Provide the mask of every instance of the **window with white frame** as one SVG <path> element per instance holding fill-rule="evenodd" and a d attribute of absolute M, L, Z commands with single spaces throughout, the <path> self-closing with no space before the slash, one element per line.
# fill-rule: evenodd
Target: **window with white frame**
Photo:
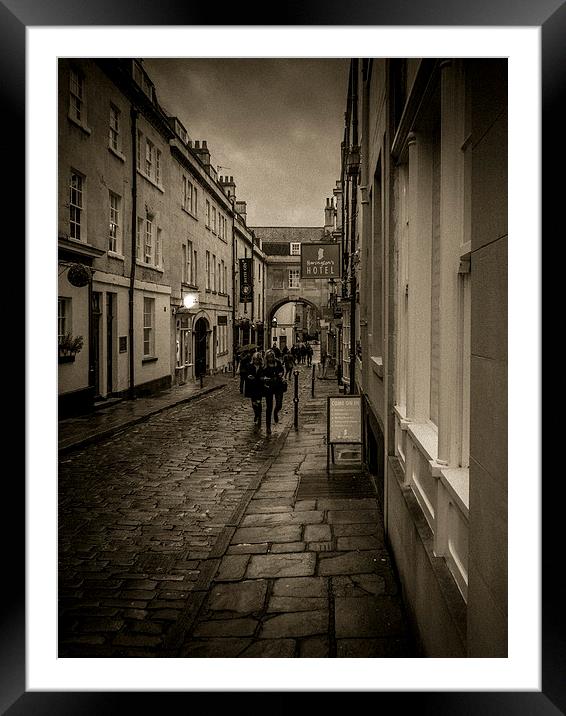
<path fill-rule="evenodd" d="M 187 282 L 192 285 L 194 283 L 193 268 L 193 245 L 192 241 L 187 241 Z"/>
<path fill-rule="evenodd" d="M 155 255 L 154 256 L 154 265 L 157 267 L 161 267 L 162 261 L 162 230 L 160 227 L 156 227 Z"/>
<path fill-rule="evenodd" d="M 206 282 L 205 286 L 206 290 L 210 290 L 211 286 L 210 281 L 210 252 L 206 250 L 205 259 Z"/>
<path fill-rule="evenodd" d="M 187 251 L 187 247 L 184 243 L 182 246 L 182 283 L 188 283 L 188 270 Z"/>
<path fill-rule="evenodd" d="M 136 245 L 136 259 L 141 261 L 142 253 L 142 237 L 144 230 L 144 219 L 140 217 L 137 217 Z"/>
<path fill-rule="evenodd" d="M 64 297 L 58 297 L 58 344 L 62 341 L 66 335 L 72 333 L 71 324 L 71 299 Z"/>
<path fill-rule="evenodd" d="M 195 249 L 193 252 L 193 285 L 198 285 L 198 275 L 197 270 L 198 266 L 197 261 L 197 252 Z"/>
<path fill-rule="evenodd" d="M 288 276 L 288 288 L 300 288 L 300 269 L 289 269 Z"/>
<path fill-rule="evenodd" d="M 121 208 L 121 197 L 110 191 L 109 194 L 109 227 L 108 250 L 115 253 L 121 253 L 121 222 L 120 218 Z"/>
<path fill-rule="evenodd" d="M 160 187 L 162 186 L 161 163 L 161 152 L 149 138 L 144 136 L 142 131 L 138 130 L 137 150 L 136 155 L 137 167 L 141 174 Z"/>
<path fill-rule="evenodd" d="M 161 154 L 160 150 L 156 148 L 155 151 L 155 180 L 157 184 L 161 185 Z"/>
<path fill-rule="evenodd" d="M 150 357 L 154 356 L 155 350 L 155 299 L 147 297 L 144 297 L 143 326 L 143 357 Z"/>
<path fill-rule="evenodd" d="M 429 416 L 432 423 L 438 426 L 439 400 L 440 344 L 440 243 L 440 183 L 441 179 L 440 156 L 440 124 L 438 124 L 433 134 L 432 153 L 432 187 L 431 206 L 432 210 L 431 235 L 431 278 L 430 282 L 431 288 L 430 355 L 430 383 Z"/>
<path fill-rule="evenodd" d="M 81 241 L 83 240 L 84 212 L 84 176 L 71 169 L 70 180 L 69 217 L 70 224 L 69 229 L 70 238 Z"/>
<path fill-rule="evenodd" d="M 212 229 L 213 233 L 217 233 L 217 212 L 215 207 L 212 207 Z"/>
<path fill-rule="evenodd" d="M 207 199 L 206 202 L 206 209 L 205 220 L 205 224 L 207 228 L 210 228 L 211 214 L 211 208 L 210 203 Z"/>
<path fill-rule="evenodd" d="M 227 266 L 224 266 L 224 293 L 227 293 L 228 288 L 227 287 Z"/>
<path fill-rule="evenodd" d="M 217 289 L 217 282 L 216 261 L 216 257 L 213 253 L 212 258 L 212 289 L 215 293 Z"/>
<path fill-rule="evenodd" d="M 225 278 L 225 271 L 224 260 L 221 260 L 220 277 L 220 289 L 221 293 L 225 293 L 226 291 Z"/>
<path fill-rule="evenodd" d="M 153 101 L 152 90 L 152 84 L 144 71 L 138 62 L 134 60 L 133 63 L 133 74 L 134 80 L 146 95 Z"/>
<path fill-rule="evenodd" d="M 70 68 L 70 84 L 69 89 L 70 93 L 69 104 L 69 116 L 81 124 L 86 124 L 86 106 L 85 83 L 83 74 L 75 68 Z"/>
<path fill-rule="evenodd" d="M 190 213 L 194 215 L 196 214 L 196 200 L 197 192 L 196 188 L 192 183 L 187 177 L 183 176 L 183 208 Z"/>
<path fill-rule="evenodd" d="M 300 242 L 293 242 L 291 243 L 290 244 L 290 255 L 295 256 L 299 256 L 301 252 L 300 250 L 301 246 Z"/>
<path fill-rule="evenodd" d="M 137 220 L 136 245 L 136 258 L 147 266 L 156 267 L 161 267 L 162 257 L 162 231 L 160 227 L 156 226 L 155 218 L 151 213 L 147 212 L 144 218 L 138 217 Z"/>
<path fill-rule="evenodd" d="M 109 133 L 109 145 L 115 152 L 120 152 L 121 148 L 120 127 L 120 111 L 114 104 L 110 104 Z"/>
<path fill-rule="evenodd" d="M 153 264 L 154 247 L 153 243 L 154 235 L 154 231 L 153 216 L 146 213 L 144 237 L 144 245 L 143 260 L 145 264 Z"/>
<path fill-rule="evenodd" d="M 148 139 L 146 139 L 145 146 L 145 163 L 144 168 L 145 174 L 149 177 L 151 177 L 154 171 L 154 146 L 152 142 Z"/>

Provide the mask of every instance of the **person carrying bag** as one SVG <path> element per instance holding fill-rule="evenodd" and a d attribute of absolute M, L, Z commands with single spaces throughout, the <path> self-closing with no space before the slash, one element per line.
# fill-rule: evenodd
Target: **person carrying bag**
<path fill-rule="evenodd" d="M 272 350 L 267 350 L 265 356 L 265 362 L 263 370 L 263 378 L 264 394 L 266 402 L 266 433 L 271 435 L 271 421 L 272 413 L 274 422 L 278 423 L 278 415 L 282 408 L 283 393 L 287 390 L 287 381 L 283 379 L 284 369 L 282 363 L 276 357 Z"/>

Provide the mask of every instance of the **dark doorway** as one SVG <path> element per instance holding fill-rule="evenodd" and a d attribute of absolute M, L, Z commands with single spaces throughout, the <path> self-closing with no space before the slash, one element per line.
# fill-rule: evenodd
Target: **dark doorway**
<path fill-rule="evenodd" d="M 95 397 L 100 397 L 100 353 L 101 347 L 100 336 L 101 314 L 102 316 L 101 301 L 101 292 L 92 292 L 92 315 L 93 337 L 93 352 L 94 386 L 94 393 Z"/>
<path fill-rule="evenodd" d="M 106 318 L 106 352 L 107 374 L 107 394 L 111 395 L 113 391 L 113 374 L 114 352 L 114 326 L 116 299 L 116 293 L 107 293 Z"/>
<path fill-rule="evenodd" d="M 206 374 L 207 368 L 207 348 L 208 324 L 205 318 L 199 318 L 196 322 L 194 331 L 195 335 L 195 377 Z"/>

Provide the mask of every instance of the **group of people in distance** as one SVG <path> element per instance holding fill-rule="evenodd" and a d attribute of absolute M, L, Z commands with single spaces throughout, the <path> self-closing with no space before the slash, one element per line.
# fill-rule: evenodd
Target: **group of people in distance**
<path fill-rule="evenodd" d="M 254 416 L 254 429 L 261 430 L 263 406 L 263 400 L 265 399 L 265 417 L 266 433 L 271 435 L 271 422 L 278 422 L 283 403 L 283 395 L 287 388 L 294 366 L 300 364 L 312 365 L 313 350 L 308 342 L 294 344 L 290 349 L 285 345 L 281 350 L 275 341 L 271 348 L 266 351 L 258 350 L 254 351 L 250 350 L 235 351 L 240 382 L 240 392 L 246 397 L 250 398 Z M 321 368 L 326 374 L 326 352 L 322 351 Z"/>

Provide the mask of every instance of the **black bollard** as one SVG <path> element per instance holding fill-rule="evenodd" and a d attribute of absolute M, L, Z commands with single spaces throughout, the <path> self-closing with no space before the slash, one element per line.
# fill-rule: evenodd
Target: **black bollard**
<path fill-rule="evenodd" d="M 337 364 L 336 369 L 336 374 L 338 386 L 340 386 L 341 385 L 342 373 L 341 365 L 339 364 Z"/>
<path fill-rule="evenodd" d="M 314 398 L 315 396 L 315 364 L 313 364 L 312 367 L 311 391 L 311 397 Z"/>
<path fill-rule="evenodd" d="M 200 387 L 202 390 L 203 386 L 203 381 L 204 373 L 201 371 L 199 378 L 200 380 Z"/>
<path fill-rule="evenodd" d="M 299 399 L 298 395 L 299 389 L 299 384 L 298 380 L 299 376 L 299 371 L 295 369 L 294 374 L 294 396 L 293 400 L 294 404 L 294 427 L 296 431 L 298 428 L 298 415 Z"/>

